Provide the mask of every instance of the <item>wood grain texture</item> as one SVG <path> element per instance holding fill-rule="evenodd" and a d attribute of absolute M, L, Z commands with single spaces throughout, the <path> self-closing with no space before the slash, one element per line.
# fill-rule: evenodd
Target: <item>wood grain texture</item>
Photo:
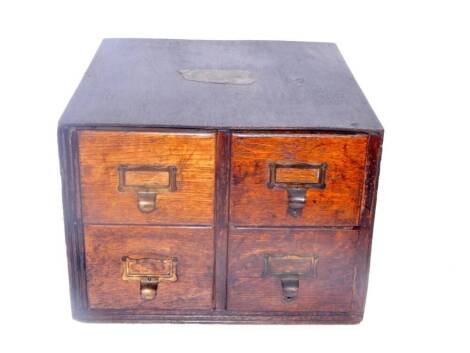
<path fill-rule="evenodd" d="M 217 301 L 221 303 L 218 310 L 213 311 L 213 306 L 207 309 L 177 309 L 149 308 L 138 306 L 128 308 L 106 309 L 89 307 L 86 290 L 85 251 L 82 247 L 83 232 L 80 221 L 80 195 L 78 167 L 78 146 L 75 129 L 62 128 L 59 132 L 61 151 L 62 176 L 64 185 L 64 207 L 66 218 L 66 224 L 68 255 L 70 270 L 73 317 L 78 320 L 96 322 L 198 322 L 221 323 L 289 323 L 293 324 L 314 323 L 359 323 L 362 319 L 366 290 L 374 207 L 376 196 L 377 182 L 382 136 L 371 135 L 369 139 L 365 180 L 366 188 L 363 195 L 363 206 L 361 211 L 360 234 L 355 255 L 357 262 L 351 312 L 331 311 L 265 311 L 224 309 L 224 295 L 220 295 L 219 289 L 211 292 L 218 297 Z M 217 158 L 226 160 L 217 167 L 218 188 L 224 189 L 227 185 L 224 181 L 229 171 L 230 144 L 227 143 L 229 134 L 225 133 L 221 135 Z M 220 226 L 221 233 L 226 234 L 227 219 L 223 211 L 217 222 Z M 222 204 L 228 200 L 227 192 L 220 192 L 218 198 Z M 226 235 L 215 245 L 223 250 Z M 280 228 L 264 228 L 264 232 L 283 231 Z M 225 274 L 222 270 L 216 278 L 223 279 Z M 223 262 L 225 257 L 222 253 L 217 261 Z"/>
<path fill-rule="evenodd" d="M 88 223 L 137 224 L 212 224 L 214 207 L 215 161 L 215 135 L 211 133 L 188 133 L 89 131 L 79 131 L 80 174 L 83 209 L 83 222 Z M 150 213 L 143 213 L 138 209 L 136 192 L 130 191 L 122 192 L 118 191 L 119 179 L 117 170 L 120 165 L 146 165 L 177 166 L 176 184 L 178 189 L 174 192 L 157 192 L 156 209 Z"/>
<path fill-rule="evenodd" d="M 216 191 L 215 228 L 214 232 L 215 236 L 215 283 L 214 287 L 215 291 L 214 295 L 215 311 L 222 311 L 226 309 L 227 275 L 228 228 L 229 220 L 230 161 L 231 135 L 230 131 L 218 131 L 217 136 L 216 180 Z"/>
<path fill-rule="evenodd" d="M 216 311 L 161 311 L 145 312 L 137 310 L 104 310 L 89 309 L 79 312 L 74 312 L 74 319 L 84 322 L 101 323 L 197 323 L 224 324 L 290 324 L 356 324 L 362 321 L 363 316 L 359 314 L 355 314 L 339 312 L 250 312 Z"/>
<path fill-rule="evenodd" d="M 334 44 L 261 41 L 206 41 L 127 39 L 111 39 L 104 41 L 59 122 L 59 141 L 68 262 L 73 315 L 76 320 L 98 322 L 200 322 L 223 323 L 356 323 L 362 320 L 366 296 L 383 129 Z M 266 188 L 269 162 L 290 163 L 295 162 L 328 163 L 326 188 L 307 190 L 307 202 L 302 216 L 295 218 L 287 214 L 287 190 Z M 177 192 L 157 193 L 157 211 L 145 214 L 138 210 L 135 191 L 118 191 L 118 165 L 171 164 L 178 168 Z M 266 251 L 275 254 L 318 252 L 319 258 L 317 279 L 300 279 L 299 297 L 294 302 L 284 303 L 279 278 L 260 277 L 260 258 Z M 155 301 L 142 301 L 138 283 L 121 280 L 121 256 L 178 256 L 178 282 L 160 284 Z M 248 85 L 212 84 L 185 80 L 177 70 L 206 68 L 246 70 L 255 81 Z M 165 172 L 140 171 L 128 173 L 128 184 L 151 184 L 160 188 L 168 182 Z M 282 169 L 277 176 L 280 182 L 313 181 L 308 171 Z M 275 263 L 280 269 L 299 264 Z M 260 143 L 254 136 L 267 139 Z M 196 260 L 188 266 L 188 257 Z"/>
<path fill-rule="evenodd" d="M 320 171 L 317 169 L 306 169 L 284 168 L 278 168 L 276 172 L 276 177 L 274 181 L 282 183 L 319 183 L 319 175 Z"/>
<path fill-rule="evenodd" d="M 128 226 L 86 226 L 84 230 L 85 236 L 86 271 L 88 287 L 88 302 L 90 308 L 155 310 L 162 309 L 204 309 L 208 310 L 212 309 L 214 251 L 213 244 L 213 229 L 203 228 L 136 227 Z M 121 259 L 124 255 L 134 258 L 150 258 L 160 256 L 176 257 L 178 261 L 177 266 L 177 282 L 159 283 L 156 299 L 151 300 L 143 300 L 140 296 L 140 283 L 136 281 L 125 281 L 121 278 L 122 272 Z"/>
<path fill-rule="evenodd" d="M 78 176 L 79 172 L 77 133 L 76 128 L 71 128 L 59 127 L 58 132 L 59 152 L 61 169 L 63 210 L 64 214 L 65 238 L 67 250 L 67 258 L 69 278 L 69 287 L 71 299 L 72 314 L 83 312 L 87 308 L 85 267 L 83 234 L 81 226 L 81 204 L 79 180 Z"/>
<path fill-rule="evenodd" d="M 337 231 L 294 230 L 290 229 L 280 230 L 261 230 L 233 229 L 229 236 L 228 310 L 252 311 L 303 312 L 307 311 L 316 312 L 350 312 L 351 308 L 355 274 L 355 248 L 358 237 L 358 232 L 345 230 Z M 313 254 L 318 255 L 317 278 L 305 277 L 300 279 L 299 294 L 295 301 L 287 303 L 283 301 L 280 278 L 272 276 L 263 276 L 264 260 L 264 254 L 277 255 L 296 255 Z"/>
<path fill-rule="evenodd" d="M 365 191 L 363 196 L 360 235 L 357 247 L 356 255 L 357 263 L 357 279 L 354 294 L 353 308 L 355 312 L 363 313 L 364 311 L 367 293 L 368 282 L 371 253 L 373 230 L 374 223 L 375 209 L 377 198 L 380 164 L 382 150 L 383 136 L 379 135 L 370 135 L 369 139 L 367 155 L 367 172 L 365 180 Z"/>
<path fill-rule="evenodd" d="M 335 135 L 295 134 L 287 135 L 265 134 L 234 134 L 232 141 L 231 196 L 231 223 L 237 225 L 314 226 L 354 226 L 358 224 L 364 182 L 367 141 L 367 135 Z M 301 217 L 293 217 L 287 213 L 287 191 L 283 189 L 271 189 L 267 187 L 269 175 L 269 166 L 270 162 L 289 163 L 327 163 L 326 187 L 322 189 L 308 189 L 306 203 Z"/>

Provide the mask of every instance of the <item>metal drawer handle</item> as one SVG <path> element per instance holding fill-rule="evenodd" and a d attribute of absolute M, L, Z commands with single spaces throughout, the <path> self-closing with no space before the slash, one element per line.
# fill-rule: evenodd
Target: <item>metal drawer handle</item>
<path fill-rule="evenodd" d="M 177 170 L 176 166 L 144 165 L 120 165 L 118 168 L 119 181 L 118 192 L 135 192 L 137 196 L 137 205 L 139 210 L 144 213 L 150 213 L 156 209 L 156 201 L 157 193 L 168 192 L 172 192 L 176 191 L 176 178 Z"/>
<path fill-rule="evenodd" d="M 286 164 L 278 163 L 269 163 L 269 180 L 267 186 L 271 189 L 275 188 L 286 189 L 288 194 L 287 209 L 287 213 L 293 217 L 297 217 L 301 216 L 306 203 L 306 193 L 307 189 L 325 189 L 327 163 L 290 163 Z"/>
<path fill-rule="evenodd" d="M 173 282 L 177 281 L 176 267 L 177 265 L 177 259 L 173 257 L 168 257 L 160 256 L 152 258 L 132 258 L 125 255 L 122 259 L 122 279 L 126 281 L 140 281 L 140 294 L 142 299 L 147 300 L 151 300 L 155 298 L 157 292 L 159 282 Z"/>
<path fill-rule="evenodd" d="M 300 278 L 305 277 L 316 278 L 317 274 L 318 255 L 313 254 L 303 255 L 278 255 L 264 254 L 264 262 L 263 277 L 273 276 L 280 279 L 282 299 L 286 304 L 294 301 L 298 298 L 300 283 Z"/>

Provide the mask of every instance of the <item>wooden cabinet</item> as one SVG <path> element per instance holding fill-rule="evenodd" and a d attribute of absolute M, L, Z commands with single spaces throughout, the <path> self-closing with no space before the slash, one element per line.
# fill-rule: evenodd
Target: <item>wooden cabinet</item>
<path fill-rule="evenodd" d="M 88 71 L 60 120 L 59 133 L 66 233 L 73 316 L 81 321 L 280 323 L 356 323 L 362 320 L 365 302 L 377 185 L 383 130 L 333 44 L 281 42 L 201 41 L 115 39 L 103 41 Z"/>

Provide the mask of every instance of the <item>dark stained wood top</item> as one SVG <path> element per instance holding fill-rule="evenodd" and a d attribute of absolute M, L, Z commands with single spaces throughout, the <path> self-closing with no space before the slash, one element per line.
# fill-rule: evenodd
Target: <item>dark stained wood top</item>
<path fill-rule="evenodd" d="M 260 41 L 211 41 L 136 39 L 104 39 L 77 90 L 68 105 L 60 121 L 60 125 L 85 126 L 118 126 L 214 128 L 251 129 L 298 129 L 382 132 L 382 127 L 349 70 L 335 44 L 327 43 Z M 229 70 L 225 71 L 209 71 L 211 81 L 238 78 L 242 84 L 202 82 L 185 79 L 180 70 Z M 188 78 L 206 77 L 207 72 L 185 72 Z"/>

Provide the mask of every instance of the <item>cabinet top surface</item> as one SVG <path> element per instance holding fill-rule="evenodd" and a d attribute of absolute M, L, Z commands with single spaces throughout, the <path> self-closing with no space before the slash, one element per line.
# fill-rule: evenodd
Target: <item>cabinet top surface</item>
<path fill-rule="evenodd" d="M 60 125 L 85 126 L 119 126 L 258 129 L 308 129 L 382 132 L 382 127 L 353 77 L 336 46 L 331 43 L 285 42 L 273 41 L 216 41 L 137 39 L 104 39 L 60 121 Z"/>

